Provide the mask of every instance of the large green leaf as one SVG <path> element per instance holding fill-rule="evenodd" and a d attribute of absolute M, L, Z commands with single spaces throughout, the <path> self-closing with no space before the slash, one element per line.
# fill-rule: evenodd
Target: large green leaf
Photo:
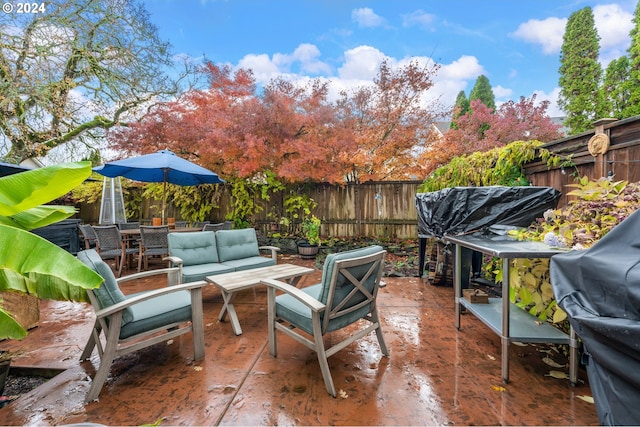
<path fill-rule="evenodd" d="M 54 200 L 82 183 L 91 173 L 91 162 L 76 162 L 56 165 L 30 171 L 23 172 L 0 178 L 0 216 L 11 216 Z"/>
<path fill-rule="evenodd" d="M 11 314 L 4 310 L 5 309 L 0 308 L 0 339 L 22 339 L 27 336 L 27 332 L 14 318 Z"/>
<path fill-rule="evenodd" d="M 68 252 L 48 241 L 32 233 L 12 227 L 0 225 L 0 291 L 11 290 L 30 294 L 39 298 L 46 299 L 80 301 L 88 301 L 85 289 L 94 289 L 100 286 L 104 279 Z"/>
<path fill-rule="evenodd" d="M 73 206 L 59 206 L 47 205 L 33 208 L 17 214 L 7 217 L 0 216 L 0 224 L 16 227 L 26 230 L 31 230 L 35 228 L 43 227 L 63 220 L 75 214 L 76 210 Z"/>

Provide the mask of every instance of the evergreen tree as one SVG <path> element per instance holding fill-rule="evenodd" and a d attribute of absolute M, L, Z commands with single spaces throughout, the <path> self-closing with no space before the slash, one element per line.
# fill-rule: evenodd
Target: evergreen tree
<path fill-rule="evenodd" d="M 628 50 L 629 56 L 629 78 L 627 82 L 629 96 L 629 100 L 623 112 L 623 118 L 634 116 L 640 114 L 640 2 L 638 2 L 635 11 L 633 21 L 635 25 L 630 32 L 631 44 Z"/>
<path fill-rule="evenodd" d="M 602 69 L 598 61 L 599 53 L 599 37 L 596 30 L 592 10 L 589 6 L 572 13 L 567 22 L 563 40 L 560 58 L 561 65 L 559 70 L 560 76 L 559 82 L 560 92 L 558 103 L 567 115 L 564 123 L 572 135 L 591 128 L 593 122 L 601 117 L 601 111 L 603 104 L 600 99 L 600 92 L 599 87 L 602 77 Z"/>
<path fill-rule="evenodd" d="M 469 110 L 470 107 L 469 102 L 464 91 L 460 91 L 457 96 L 453 110 L 453 113 L 451 123 L 451 128 L 457 129 L 457 119 L 461 116 L 465 115 Z"/>
<path fill-rule="evenodd" d="M 495 96 L 492 89 L 487 77 L 481 74 L 477 79 L 475 84 L 470 94 L 469 99 L 469 104 L 470 102 L 477 99 L 481 101 L 484 105 L 488 107 L 494 112 L 496 108 L 495 100 Z"/>
<path fill-rule="evenodd" d="M 629 60 L 625 55 L 616 60 L 612 60 L 606 69 L 604 81 L 601 90 L 601 96 L 603 104 L 602 108 L 603 116 L 610 117 L 614 117 L 620 119 L 627 117 L 625 112 L 629 107 L 629 101 L 630 97 L 629 88 Z"/>

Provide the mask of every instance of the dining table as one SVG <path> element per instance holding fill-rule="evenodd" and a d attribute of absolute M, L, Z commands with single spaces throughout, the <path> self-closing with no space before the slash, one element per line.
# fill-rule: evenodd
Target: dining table
<path fill-rule="evenodd" d="M 132 238 L 139 237 L 141 233 L 139 228 L 135 228 L 133 229 L 124 229 L 119 231 L 121 235 L 126 238 Z M 169 227 L 169 232 L 191 232 L 202 231 L 202 228 L 198 227 L 177 227 L 173 228 Z"/>

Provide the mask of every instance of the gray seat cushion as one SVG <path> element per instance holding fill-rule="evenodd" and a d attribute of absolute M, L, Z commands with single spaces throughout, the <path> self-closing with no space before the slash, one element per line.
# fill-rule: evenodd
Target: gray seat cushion
<path fill-rule="evenodd" d="M 276 261 L 270 257 L 269 258 L 260 256 L 253 256 L 249 257 L 235 260 L 229 260 L 220 264 L 233 269 L 236 271 L 239 271 L 268 266 L 276 265 Z"/>
<path fill-rule="evenodd" d="M 204 280 L 207 276 L 226 273 L 235 271 L 233 267 L 228 266 L 218 263 L 209 263 L 205 264 L 197 265 L 192 265 L 182 268 L 183 283 L 187 283 L 200 280 Z"/>
<path fill-rule="evenodd" d="M 192 316 L 190 291 L 180 291 L 146 300 L 136 304 L 129 308 L 132 318 L 126 325 L 122 326 L 120 332 L 120 338 L 124 339 L 129 337 L 174 323 L 190 321 Z"/>

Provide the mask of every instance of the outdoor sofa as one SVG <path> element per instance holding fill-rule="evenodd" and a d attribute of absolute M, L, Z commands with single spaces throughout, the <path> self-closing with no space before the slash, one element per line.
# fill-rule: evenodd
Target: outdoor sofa
<path fill-rule="evenodd" d="M 259 246 L 255 230 L 250 228 L 230 230 L 208 231 L 182 233 L 169 233 L 168 239 L 169 249 L 169 256 L 164 258 L 179 268 L 183 282 L 204 280 L 207 276 L 269 266 L 277 264 L 277 253 L 280 249 L 273 246 Z M 268 257 L 260 255 L 261 250 L 270 251 L 272 256 Z"/>

